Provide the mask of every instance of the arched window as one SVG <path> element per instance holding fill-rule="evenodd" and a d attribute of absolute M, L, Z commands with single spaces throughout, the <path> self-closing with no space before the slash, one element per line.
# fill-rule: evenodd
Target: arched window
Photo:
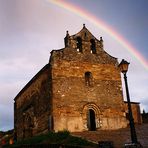
<path fill-rule="evenodd" d="M 91 43 L 90 48 L 92 53 L 95 54 L 96 52 L 96 44 L 94 39 L 91 39 L 90 42 Z"/>
<path fill-rule="evenodd" d="M 87 86 L 91 86 L 92 84 L 92 73 L 90 72 L 85 72 L 85 83 Z"/>
<path fill-rule="evenodd" d="M 80 51 L 78 52 L 82 52 L 82 39 L 79 37 L 77 37 L 77 49 Z"/>

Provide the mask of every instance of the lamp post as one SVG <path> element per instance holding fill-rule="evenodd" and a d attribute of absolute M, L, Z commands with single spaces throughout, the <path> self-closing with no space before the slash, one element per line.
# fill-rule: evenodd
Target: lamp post
<path fill-rule="evenodd" d="M 130 98 L 128 87 L 127 78 L 126 74 L 128 70 L 128 67 L 130 63 L 129 63 L 123 59 L 122 60 L 121 62 L 118 66 L 120 70 L 123 74 L 124 76 L 125 85 L 127 100 L 128 106 L 129 120 L 130 127 L 131 137 L 132 144 L 139 144 L 138 140 L 137 142 L 137 137 L 135 127 L 133 116 L 131 107 Z"/>

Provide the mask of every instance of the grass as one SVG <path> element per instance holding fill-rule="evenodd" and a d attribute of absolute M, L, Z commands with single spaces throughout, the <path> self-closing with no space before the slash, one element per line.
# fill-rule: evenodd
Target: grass
<path fill-rule="evenodd" d="M 10 145 L 12 146 L 8 145 L 4 147 L 20 147 L 22 145 L 27 145 L 48 144 L 61 144 L 65 145 L 78 146 L 93 146 L 97 145 L 93 143 L 81 138 L 72 136 L 68 131 L 60 131 L 56 133 L 52 132 L 50 132 L 47 134 L 36 136 L 34 136 L 34 137 L 23 140 L 18 141 L 12 145 Z"/>

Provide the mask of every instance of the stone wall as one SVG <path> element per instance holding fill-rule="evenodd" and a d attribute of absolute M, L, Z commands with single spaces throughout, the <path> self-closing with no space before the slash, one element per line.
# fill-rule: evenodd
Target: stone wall
<path fill-rule="evenodd" d="M 14 109 L 15 114 L 15 118 L 14 123 L 16 135 L 18 139 L 22 138 L 31 137 L 31 136 L 46 132 L 48 131 L 48 129 L 49 117 L 51 113 L 51 84 L 50 69 L 49 65 L 46 65 L 33 79 L 29 82 L 17 96 L 15 99 L 15 107 L 14 105 L 15 111 Z"/>
<path fill-rule="evenodd" d="M 104 51 L 103 46 L 103 39 L 98 40 L 89 32 L 85 26 L 83 26 L 83 29 L 78 33 L 74 35 L 70 36 L 68 32 L 65 38 L 65 48 L 60 50 L 52 51 L 51 56 L 50 62 L 52 66 L 52 79 L 53 101 L 53 109 L 54 129 L 55 131 L 62 130 L 66 129 L 72 131 L 76 131 L 91 130 L 91 125 L 95 124 L 92 130 L 99 129 L 115 129 L 122 128 L 127 126 L 127 119 L 126 121 L 122 92 L 120 72 L 118 69 L 118 63 L 117 59 L 111 56 Z"/>
<path fill-rule="evenodd" d="M 52 72 L 53 100 L 53 106 L 54 128 L 55 131 L 62 130 L 66 129 L 72 131 L 77 131 L 88 130 L 88 120 L 87 118 L 89 109 L 91 109 L 95 112 L 96 118 L 96 129 L 115 129 L 122 128 L 127 126 L 127 121 L 125 117 L 125 113 L 123 101 L 120 73 L 117 67 L 118 63 L 116 59 L 104 53 L 102 60 L 98 54 L 95 55 L 91 53 L 80 53 L 76 50 L 70 48 L 66 48 L 59 51 L 53 51 L 51 57 Z M 91 78 L 89 86 L 86 82 L 85 74 L 87 72 L 91 72 Z M 85 110 L 85 106 L 87 106 Z"/>
<path fill-rule="evenodd" d="M 135 123 L 140 124 L 142 123 L 142 118 L 140 108 L 140 104 L 136 102 L 131 102 L 131 107 L 134 120 Z M 125 108 L 127 116 L 127 119 L 129 119 L 128 113 L 128 109 L 127 102 L 123 102 L 125 103 Z"/>

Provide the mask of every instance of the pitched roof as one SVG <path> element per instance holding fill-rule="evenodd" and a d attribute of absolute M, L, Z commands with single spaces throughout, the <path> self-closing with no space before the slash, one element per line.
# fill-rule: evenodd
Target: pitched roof
<path fill-rule="evenodd" d="M 19 96 L 33 83 L 44 71 L 50 67 L 50 63 L 47 64 L 34 76 L 24 87 L 17 95 L 14 99 L 15 102 Z"/>

